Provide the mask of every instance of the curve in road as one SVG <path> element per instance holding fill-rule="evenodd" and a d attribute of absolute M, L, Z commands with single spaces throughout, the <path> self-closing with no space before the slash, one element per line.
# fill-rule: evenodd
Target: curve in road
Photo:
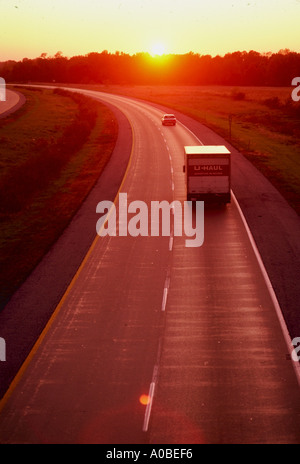
<path fill-rule="evenodd" d="M 6 100 L 4 101 L 0 101 L 0 118 L 4 118 L 8 116 L 10 114 L 18 110 L 26 101 L 24 95 L 18 92 L 10 90 L 11 89 L 6 89 Z"/>
<path fill-rule="evenodd" d="M 224 210 L 205 208 L 205 241 L 201 248 L 185 248 L 185 237 L 97 237 L 92 249 L 35 348 L 33 354 L 1 403 L 0 443 L 284 443 L 299 443 L 300 407 L 299 386 L 293 365 L 286 357 L 288 347 L 268 288 L 236 203 L 232 202 Z M 130 167 L 122 185 L 122 191 L 127 193 L 128 201 L 142 200 L 147 204 L 154 200 L 185 200 L 185 189 L 182 171 L 182 146 L 200 143 L 198 139 L 181 124 L 174 128 L 162 128 L 160 122 L 161 112 L 150 106 L 120 97 L 84 92 L 118 107 L 131 122 L 134 138 Z"/>

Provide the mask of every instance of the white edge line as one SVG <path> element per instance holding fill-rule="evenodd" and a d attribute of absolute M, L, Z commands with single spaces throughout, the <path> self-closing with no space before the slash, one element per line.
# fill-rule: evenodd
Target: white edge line
<path fill-rule="evenodd" d="M 237 200 L 234 194 L 231 189 L 231 194 L 233 198 L 243 222 L 251 244 L 255 254 L 266 284 L 278 317 L 289 354 L 291 355 L 294 349 L 290 335 L 285 321 L 283 316 L 282 311 L 277 298 L 269 277 L 260 254 L 252 234 L 245 217 Z M 300 385 L 300 366 L 299 362 L 292 361 L 291 359 L 297 379 L 299 387 Z"/>
<path fill-rule="evenodd" d="M 291 338 L 278 301 L 274 290 L 260 254 L 252 234 L 245 217 L 237 200 L 232 190 L 231 189 L 231 193 L 245 227 L 248 236 L 260 268 L 267 287 L 278 317 L 279 321 L 289 354 L 291 355 L 294 349 Z M 298 383 L 300 387 L 300 363 L 295 361 L 291 360 Z M 199 138 L 185 125 L 182 122 L 178 121 L 181 125 L 195 137 L 202 146 L 203 144 Z"/>
<path fill-rule="evenodd" d="M 193 137 L 196 138 L 196 139 L 199 143 L 200 145 L 204 145 L 202 141 L 189 129 L 186 125 L 179 121 L 177 122 L 184 127 L 188 132 L 190 132 Z"/>

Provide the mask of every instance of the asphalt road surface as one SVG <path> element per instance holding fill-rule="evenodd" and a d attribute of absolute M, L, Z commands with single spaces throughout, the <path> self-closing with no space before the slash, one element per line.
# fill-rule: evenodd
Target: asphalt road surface
<path fill-rule="evenodd" d="M 0 405 L 0 443 L 88 443 L 125 444 L 160 443 L 164 444 L 207 443 L 300 443 L 300 398 L 298 365 L 290 360 L 289 339 L 275 299 L 234 197 L 231 204 L 223 208 L 210 208 L 205 205 L 204 228 L 204 242 L 201 247 L 189 248 L 185 246 L 186 236 L 147 237 L 115 236 L 97 237 L 49 322 Z M 185 126 L 163 127 L 160 121 L 163 112 L 149 105 L 121 97 L 85 92 L 119 107 L 130 121 L 133 135 L 131 159 L 119 192 L 127 193 L 128 203 L 139 200 L 150 206 L 152 200 L 186 200 L 183 171 L 183 146 L 201 143 Z M 98 217 L 95 211 L 95 227 Z"/>

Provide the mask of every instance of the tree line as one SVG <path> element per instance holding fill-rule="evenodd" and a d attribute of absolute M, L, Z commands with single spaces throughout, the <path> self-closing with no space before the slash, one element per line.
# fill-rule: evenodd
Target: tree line
<path fill-rule="evenodd" d="M 49 56 L 45 53 L 34 59 L 25 58 L 20 61 L 12 61 L 0 62 L 0 75 L 8 82 L 48 82 L 94 84 L 143 85 L 161 84 L 166 85 L 228 85 L 251 86 L 290 86 L 293 78 L 300 75 L 300 54 L 286 49 L 275 53 L 266 53 L 262 54 L 255 51 L 240 51 L 228 53 L 223 56 L 200 55 L 192 52 L 180 55 L 174 54 L 153 57 L 147 53 L 139 53 L 132 55 L 121 52 L 110 53 L 105 50 L 100 53 L 93 52 L 86 55 L 74 56 L 69 58 L 58 52 L 53 56 Z"/>

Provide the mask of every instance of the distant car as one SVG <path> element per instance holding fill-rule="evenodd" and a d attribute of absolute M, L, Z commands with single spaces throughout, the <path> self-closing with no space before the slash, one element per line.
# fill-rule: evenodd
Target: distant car
<path fill-rule="evenodd" d="M 176 125 L 176 116 L 175 118 L 174 114 L 165 114 L 162 118 L 162 125 Z"/>

